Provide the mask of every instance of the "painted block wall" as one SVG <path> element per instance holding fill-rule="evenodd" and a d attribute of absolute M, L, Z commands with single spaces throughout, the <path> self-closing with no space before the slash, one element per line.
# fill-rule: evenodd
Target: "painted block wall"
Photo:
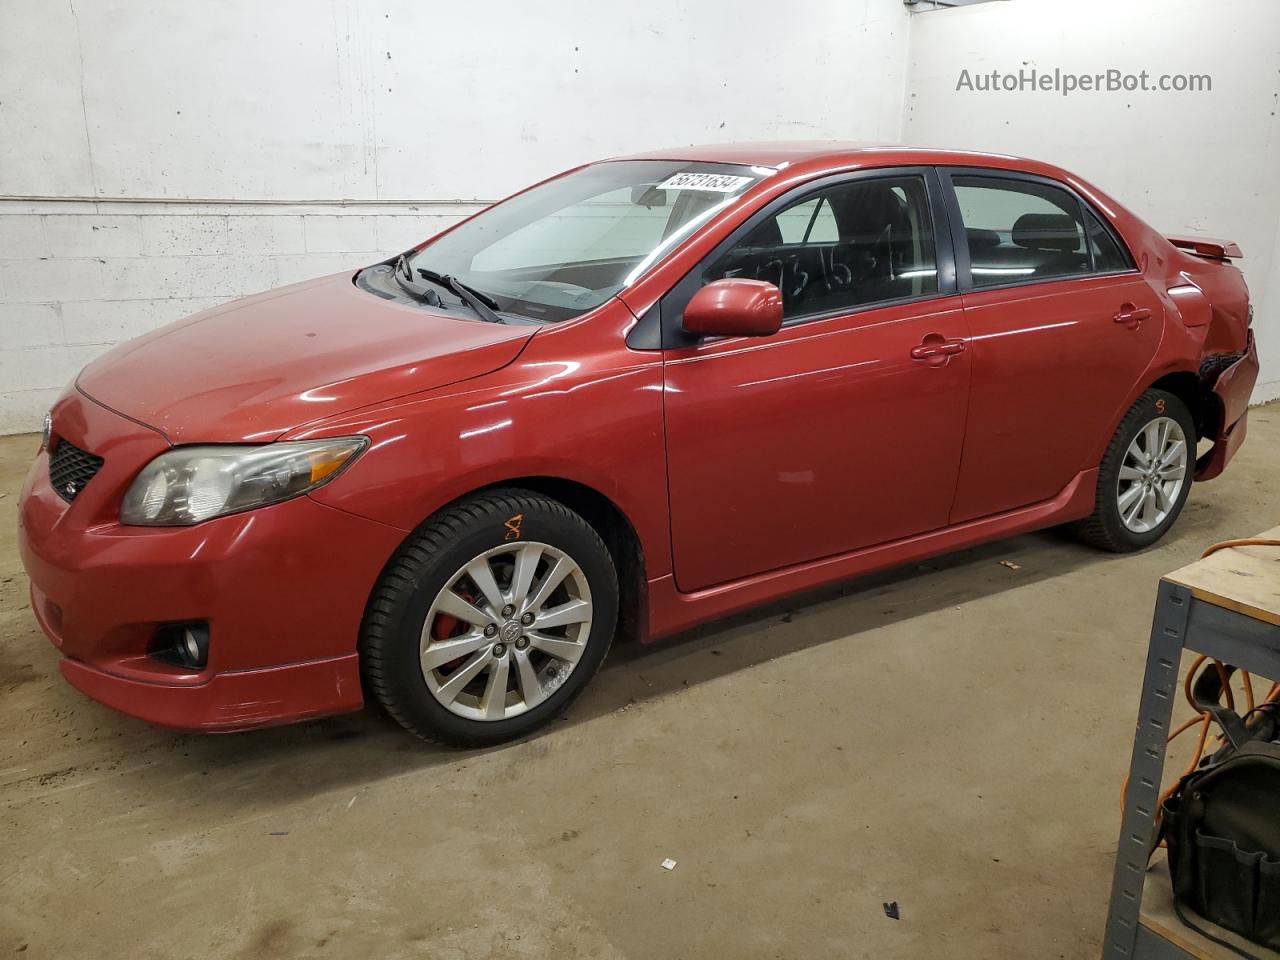
<path fill-rule="evenodd" d="M 801 16 L 780 17 L 762 0 L 689 4 L 668 0 L 602 15 L 598 4 L 577 0 L 535 7 L 509 0 L 469 8 L 395 0 L 287 0 L 272 5 L 236 0 L 194 8 L 152 0 L 12 0 L 0 36 L 0 433 L 35 429 L 49 403 L 82 365 L 114 344 L 214 303 L 381 259 L 520 186 L 576 163 L 662 144 L 751 139 L 833 138 L 890 141 L 1021 154 L 1058 162 L 1099 184 L 1159 228 L 1235 238 L 1244 248 L 1264 368 L 1255 400 L 1280 395 L 1280 133 L 1280 7 L 1272 0 L 1126 0 L 1018 0 L 910 15 L 898 0 L 814 0 Z M 1030 67 L 1088 72 L 1110 68 L 1211 74 L 1214 86 L 1208 94 L 981 93 L 956 91 L 958 73 Z"/>
<path fill-rule="evenodd" d="M 367 0 L 229 0 L 195 7 L 156 0 L 12 0 L 0 31 L 0 434 L 37 429 L 46 407 L 82 365 L 114 344 L 222 300 L 380 260 L 528 183 L 582 162 L 668 144 L 753 139 L 824 138 L 892 140 L 900 136 L 908 15 L 899 0 L 812 0 L 802 16 L 779 17 L 773 3 L 720 0 L 695 4 L 666 0 L 614 11 L 587 0 L 532 5 L 516 0 L 471 5 Z"/>
<path fill-rule="evenodd" d="M 1072 0 L 1011 0 L 913 15 L 903 136 L 907 144 L 981 150 L 1032 157 L 1061 165 L 1094 183 L 1165 234 L 1195 233 L 1238 241 L 1245 255 L 1240 264 L 1250 288 L 1262 368 L 1254 402 L 1280 397 L 1280 4 L 1270 0 L 1229 0 L 1207 4 L 1195 0 Z M 1082 74 L 1148 71 L 1154 83 L 1163 74 L 1208 74 L 1213 81 L 1209 92 L 994 92 L 956 90 L 962 74 L 1014 73 L 1031 68 L 1050 73 L 1055 69 Z"/>

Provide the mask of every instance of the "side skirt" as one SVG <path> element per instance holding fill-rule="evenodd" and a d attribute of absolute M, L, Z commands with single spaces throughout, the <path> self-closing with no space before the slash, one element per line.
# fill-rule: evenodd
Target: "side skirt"
<path fill-rule="evenodd" d="M 1079 519 L 1093 512 L 1098 472 L 1095 468 L 1080 472 L 1060 493 L 1051 499 L 1019 509 L 919 535 L 744 578 L 691 593 L 679 593 L 671 574 L 648 582 L 650 628 L 643 640 L 651 641 L 727 615 L 795 593 L 969 546 Z"/>

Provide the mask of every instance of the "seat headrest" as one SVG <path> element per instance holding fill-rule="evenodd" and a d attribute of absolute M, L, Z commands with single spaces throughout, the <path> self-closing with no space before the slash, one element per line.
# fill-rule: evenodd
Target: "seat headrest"
<path fill-rule="evenodd" d="M 1065 252 L 1074 252 L 1079 250 L 1081 245 L 1078 224 L 1069 214 L 1051 214 L 1027 213 L 1019 217 L 1013 226 L 1011 236 L 1013 243 L 1024 248 Z"/>
<path fill-rule="evenodd" d="M 783 245 L 783 237 L 776 217 L 770 216 L 760 223 L 744 240 L 746 245 L 754 247 L 779 247 Z"/>
<path fill-rule="evenodd" d="M 857 184 L 847 191 L 833 197 L 836 207 L 837 218 L 840 222 L 842 238 L 857 234 L 880 235 L 888 225 L 896 231 L 910 228 L 903 201 L 888 184 L 872 181 L 867 183 Z"/>
<path fill-rule="evenodd" d="M 973 252 L 988 252 L 995 249 L 1000 245 L 1001 239 L 996 231 L 982 228 L 968 227 L 966 231 L 969 249 Z"/>

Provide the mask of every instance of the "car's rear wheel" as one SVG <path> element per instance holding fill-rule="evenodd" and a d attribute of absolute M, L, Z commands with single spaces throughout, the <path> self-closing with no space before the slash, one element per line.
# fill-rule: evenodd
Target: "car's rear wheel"
<path fill-rule="evenodd" d="M 1076 525 L 1077 532 L 1087 543 L 1116 552 L 1136 551 L 1157 541 L 1170 529 L 1184 506 L 1192 482 L 1196 437 L 1193 419 L 1185 404 L 1173 393 L 1152 389 L 1143 394 L 1123 418 L 1100 464 L 1095 509 L 1091 516 Z"/>
<path fill-rule="evenodd" d="M 609 650 L 617 617 L 618 591 L 612 559 L 599 536 L 582 518 L 558 502 L 531 492 L 512 490 L 486 494 L 451 507 L 430 520 L 400 550 L 380 580 L 367 613 L 362 640 L 362 658 L 367 685 L 393 718 L 424 739 L 468 746 L 492 744 L 527 734 L 561 713 L 589 681 Z"/>

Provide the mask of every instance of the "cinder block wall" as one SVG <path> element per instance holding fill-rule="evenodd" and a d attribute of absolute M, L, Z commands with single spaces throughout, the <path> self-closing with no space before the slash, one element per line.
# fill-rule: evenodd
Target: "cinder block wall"
<path fill-rule="evenodd" d="M 46 405 L 83 364 L 117 342 L 226 299 L 374 261 L 433 234 L 452 219 L 577 163 L 671 144 L 790 138 L 892 140 L 900 136 L 908 15 L 901 0 L 812 0 L 802 16 L 780 18 L 765 0 L 736 5 L 660 0 L 604 18 L 597 2 L 454 4 L 351 0 L 226 0 L 201 6 L 117 0 L 103 3 L 8 3 L 0 40 L 0 433 L 38 429 Z"/>
<path fill-rule="evenodd" d="M 1280 157 L 1280 4 L 1272 0 L 1241 0 L 1213 5 L 1180 0 L 1073 0 L 1068 17 L 1056 0 L 1021 0 L 1017 3 L 988 3 L 918 14 L 911 19 L 903 140 L 908 143 L 1022 155 L 1050 161 L 1086 178 L 1165 234 L 1189 233 L 1238 241 L 1245 255 L 1238 263 L 1249 285 L 1262 370 L 1252 398 L 1255 404 L 1280 397 L 1280 194 L 1274 184 Z M 1210 77 L 1210 87 L 1199 92 L 1099 90 L 1064 95 L 1055 91 L 957 89 L 961 75 L 1015 74 L 1032 67 L 1049 76 L 1056 69 L 1086 76 L 1147 71 L 1152 85 L 1163 75 L 1194 74 Z"/>
<path fill-rule="evenodd" d="M 112 346 L 167 323 L 234 298 L 371 263 L 408 248 L 483 206 L 475 203 L 391 204 L 218 204 L 60 201 L 0 202 L 0 434 L 29 430 L 81 367 Z"/>

